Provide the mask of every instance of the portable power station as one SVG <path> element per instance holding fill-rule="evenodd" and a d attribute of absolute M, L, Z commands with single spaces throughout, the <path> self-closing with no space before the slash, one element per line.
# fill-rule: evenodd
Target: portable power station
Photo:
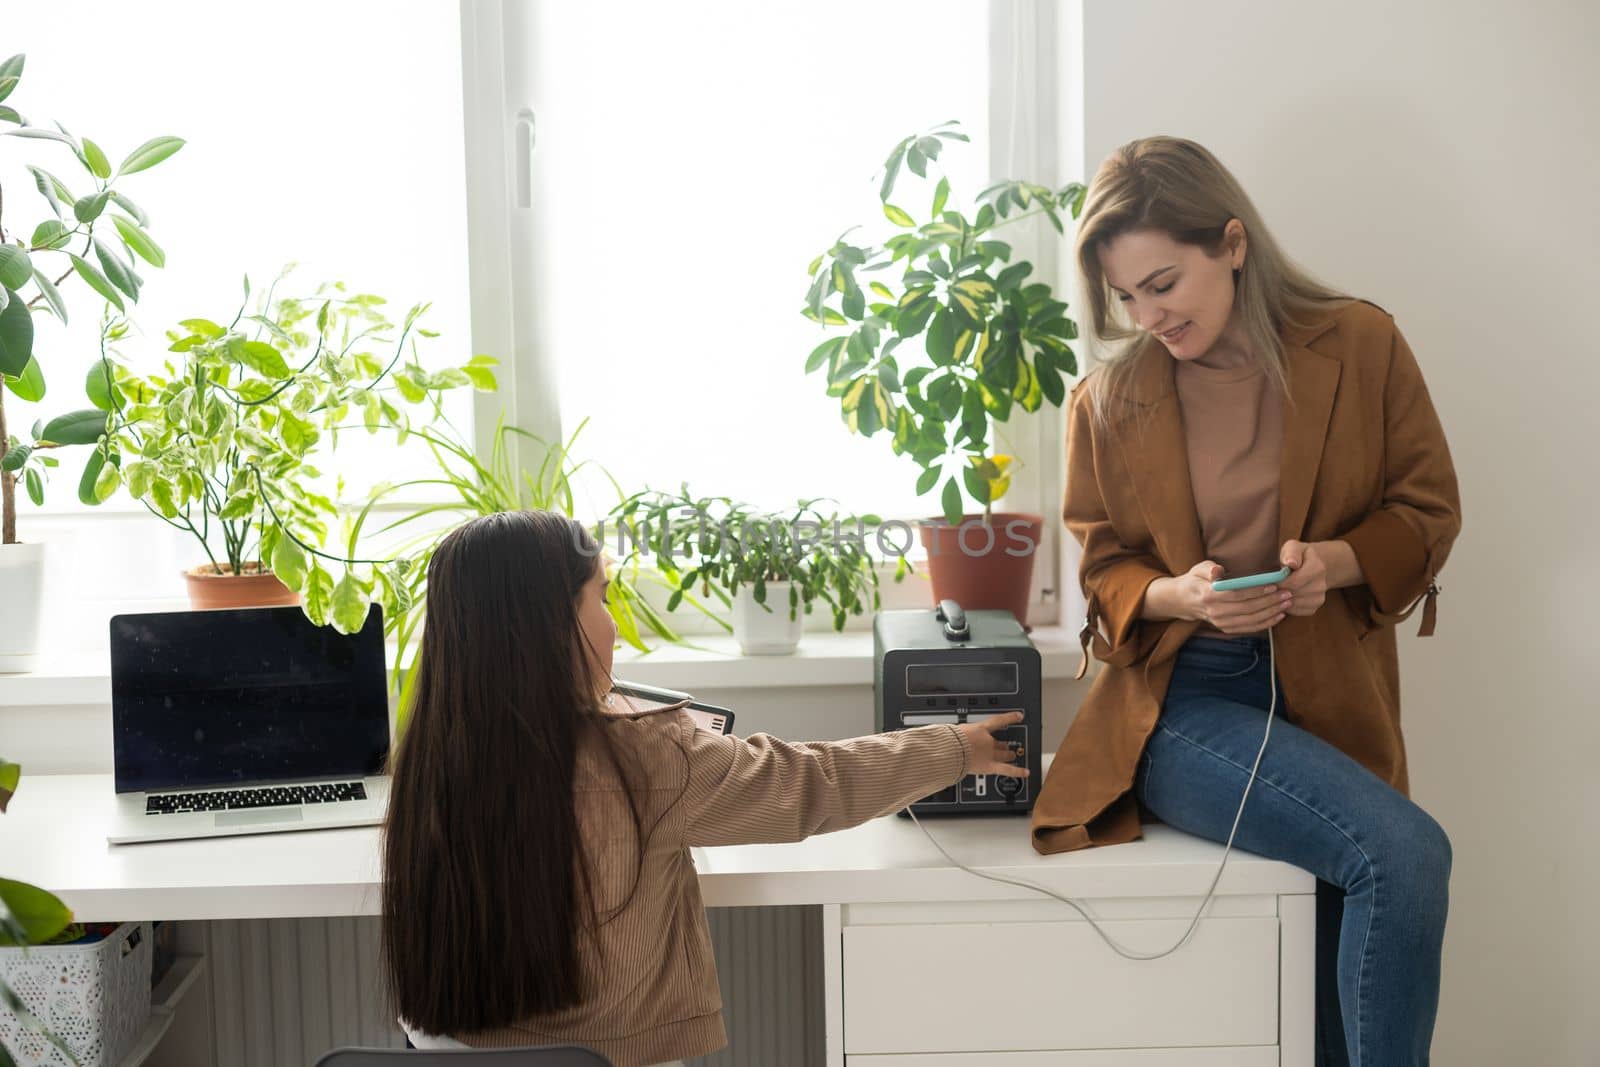
<path fill-rule="evenodd" d="M 1023 712 L 1023 721 L 997 734 L 1017 751 L 1017 763 L 1030 769 L 1029 779 L 989 775 L 969 775 L 960 782 L 910 805 L 915 814 L 1027 813 L 1031 810 L 1040 774 L 1042 680 L 1040 654 L 1011 612 L 995 610 L 964 611 L 956 601 L 944 600 L 937 609 L 882 611 L 874 618 L 875 674 L 875 726 L 879 732 L 924 725 L 972 722 L 1015 711 Z"/>

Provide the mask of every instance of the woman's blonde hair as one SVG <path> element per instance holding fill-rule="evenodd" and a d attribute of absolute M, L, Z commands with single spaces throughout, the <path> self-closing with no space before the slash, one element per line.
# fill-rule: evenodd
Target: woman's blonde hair
<path fill-rule="evenodd" d="M 1236 217 L 1243 225 L 1247 241 L 1246 260 L 1236 275 L 1235 308 L 1244 327 L 1251 354 L 1282 387 L 1288 381 L 1279 331 L 1289 325 L 1309 325 L 1351 298 L 1321 284 L 1291 260 L 1280 249 L 1238 181 L 1207 149 L 1187 139 L 1159 136 L 1132 141 L 1113 152 L 1100 167 L 1088 189 L 1077 231 L 1076 256 L 1095 335 L 1103 341 L 1128 340 L 1103 362 L 1103 369 L 1089 380 L 1096 415 L 1104 419 L 1108 400 L 1141 353 L 1155 343 L 1151 335 L 1113 316 L 1113 294 L 1099 261 L 1100 253 L 1111 240 L 1134 231 L 1159 231 L 1180 243 L 1199 246 L 1212 256 L 1222 254 L 1227 223 Z"/>

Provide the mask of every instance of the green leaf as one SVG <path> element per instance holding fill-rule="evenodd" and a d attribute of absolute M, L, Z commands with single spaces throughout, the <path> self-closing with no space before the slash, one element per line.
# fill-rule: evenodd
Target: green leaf
<path fill-rule="evenodd" d="M 306 577 L 306 557 L 298 543 L 285 534 L 279 537 L 273 551 L 271 562 L 271 569 L 283 582 L 291 588 L 299 590 L 303 587 Z"/>
<path fill-rule="evenodd" d="M 10 135 L 33 139 L 47 139 L 68 145 L 76 151 L 76 146 L 71 138 L 56 131 L 34 126 L 29 126 L 5 131 L 0 131 L 0 135 Z"/>
<path fill-rule="evenodd" d="M 0 373 L 19 378 L 25 371 L 32 356 L 34 329 L 31 315 L 19 294 L 8 289 L 6 293 L 8 301 L 0 314 Z"/>
<path fill-rule="evenodd" d="M 94 409 L 84 409 L 51 419 L 43 428 L 38 440 L 61 445 L 83 445 L 96 443 L 107 430 L 107 413 Z"/>
<path fill-rule="evenodd" d="M 137 302 L 140 283 L 129 264 L 125 263 L 108 244 L 96 236 L 92 242 L 98 260 L 105 275 L 115 287 L 128 295 L 133 300 Z"/>
<path fill-rule="evenodd" d="M 42 506 L 44 497 L 43 488 L 43 482 L 38 470 L 29 467 L 25 473 L 25 485 L 27 494 L 35 506 Z"/>
<path fill-rule="evenodd" d="M 916 484 L 916 491 L 917 495 L 925 494 L 937 483 L 941 472 L 940 468 L 936 466 L 930 466 L 920 475 Z"/>
<path fill-rule="evenodd" d="M 108 179 L 111 175 L 111 168 L 108 160 L 101 149 L 91 140 L 86 137 L 82 140 L 84 156 L 90 170 L 97 179 Z"/>
<path fill-rule="evenodd" d="M 163 136 L 148 141 L 131 152 L 119 167 L 119 173 L 124 175 L 138 172 L 152 167 L 166 159 L 183 147 L 186 141 L 170 136 Z"/>
<path fill-rule="evenodd" d="M 25 125 L 26 121 L 22 115 L 13 108 L 4 106 L 0 106 L 0 121 L 4 121 L 19 125 Z"/>
<path fill-rule="evenodd" d="M 0 758 L 0 813 L 4 813 L 10 800 L 19 786 L 21 768 L 19 765 Z"/>
<path fill-rule="evenodd" d="M 897 146 L 886 161 L 884 178 L 880 188 L 880 200 L 886 202 L 891 195 L 909 144 L 909 138 Z"/>
<path fill-rule="evenodd" d="M 34 231 L 29 243 L 34 249 L 59 249 L 65 247 L 70 240 L 71 231 L 57 219 L 47 219 L 39 224 Z"/>
<path fill-rule="evenodd" d="M 845 346 L 847 338 L 841 336 L 828 339 L 813 349 L 807 359 L 804 372 L 808 374 L 812 373 L 824 365 L 832 361 Z"/>
<path fill-rule="evenodd" d="M 72 920 L 72 912 L 54 895 L 33 885 L 0 877 L 0 912 L 10 920 L 6 925 L 9 929 L 0 929 L 0 945 L 14 945 L 18 943 L 15 934 L 15 927 L 19 927 L 25 943 L 38 944 L 48 940 L 65 929 Z"/>
<path fill-rule="evenodd" d="M 34 280 L 52 311 L 61 323 L 66 324 L 68 321 L 66 308 L 59 291 L 54 283 L 42 272 L 35 268 L 34 275 Z"/>
<path fill-rule="evenodd" d="M 0 469 L 13 474 L 24 466 L 33 451 L 34 446 L 13 442 L 0 462 Z"/>
<path fill-rule="evenodd" d="M 0 100 L 4 99 L 13 91 L 23 72 L 25 61 L 25 54 L 14 54 L 0 64 Z"/>
<path fill-rule="evenodd" d="M 31 357 L 21 376 L 6 378 L 6 383 L 13 393 L 25 401 L 37 403 L 46 396 L 46 384 L 36 357 Z"/>
<path fill-rule="evenodd" d="M 0 246 L 0 285 L 12 290 L 18 290 L 32 277 L 33 269 L 27 251 L 20 246 L 5 244 Z"/>
<path fill-rule="evenodd" d="M 180 320 L 179 325 L 193 333 L 199 335 L 207 340 L 214 340 L 222 337 L 226 331 L 219 325 L 207 319 L 199 318 Z"/>
<path fill-rule="evenodd" d="M 177 513 L 173 492 L 172 483 L 165 478 L 156 478 L 150 482 L 150 498 L 146 506 L 152 506 L 159 515 L 169 519 L 175 517 Z M 83 492 L 80 486 L 80 499 L 83 499 Z M 92 502 L 92 491 L 88 502 Z"/>
<path fill-rule="evenodd" d="M 74 214 L 78 221 L 86 224 L 95 220 L 103 211 L 109 199 L 109 193 L 103 191 L 85 197 L 77 201 L 73 207 Z"/>
<path fill-rule="evenodd" d="M 66 189 L 60 182 L 47 172 L 29 165 L 28 169 L 33 176 L 37 189 L 50 205 L 53 212 L 59 217 L 63 216 L 65 210 L 60 193 Z M 68 204 L 72 203 L 73 199 L 68 192 L 66 198 Z"/>
<path fill-rule="evenodd" d="M 79 501 L 92 507 L 100 502 L 95 493 L 95 487 L 105 463 L 105 453 L 97 448 L 89 457 L 79 481 L 78 492 Z"/>
<path fill-rule="evenodd" d="M 936 189 L 932 205 L 931 215 L 936 218 L 941 214 L 947 202 L 950 188 L 947 178 L 941 177 Z"/>
<path fill-rule="evenodd" d="M 967 490 L 977 502 L 987 504 L 991 500 L 989 484 L 979 470 L 969 466 L 963 469 L 962 474 Z"/>
<path fill-rule="evenodd" d="M 149 217 L 135 202 L 119 191 L 111 190 L 109 194 L 112 202 L 116 204 L 133 217 L 141 227 L 149 226 Z M 245 294 L 248 298 L 248 288 Z"/>
<path fill-rule="evenodd" d="M 280 380 L 289 378 L 292 372 L 283 355 L 273 346 L 262 342 L 245 340 L 236 338 L 230 341 L 228 347 L 230 354 L 239 362 L 266 378 Z"/>
<path fill-rule="evenodd" d="M 115 385 L 114 366 L 109 360 L 102 358 L 94 363 L 87 372 L 85 380 L 85 392 L 92 405 L 103 411 L 110 412 L 114 409 L 113 393 L 116 389 Z M 120 391 L 116 392 L 120 399 Z"/>
<path fill-rule="evenodd" d="M 946 521 L 952 525 L 959 524 L 963 511 L 962 496 L 955 477 L 951 477 L 946 483 L 942 495 L 941 506 Z"/>
<path fill-rule="evenodd" d="M 347 634 L 358 632 L 364 624 L 368 610 L 369 598 L 367 591 L 348 570 L 335 587 L 332 602 L 332 618 L 336 629 Z"/>
<path fill-rule="evenodd" d="M 334 588 L 331 576 L 319 566 L 313 564 L 303 590 L 304 610 L 308 618 L 321 627 L 329 622 L 329 611 Z"/>
<path fill-rule="evenodd" d="M 115 493 L 122 483 L 120 469 L 113 463 L 105 463 L 97 474 L 93 487 L 93 496 L 96 503 L 103 502 Z"/>
<path fill-rule="evenodd" d="M 134 222 L 119 215 L 113 215 L 112 220 L 122 238 L 133 252 L 156 268 L 163 267 L 165 262 L 165 252 Z"/>
<path fill-rule="evenodd" d="M 892 204 L 883 204 L 883 210 L 886 217 L 897 225 L 908 228 L 915 227 L 915 221 L 906 211 Z"/>
<path fill-rule="evenodd" d="M 68 253 L 75 270 L 93 289 L 120 311 L 126 310 L 121 296 L 104 275 L 89 262 L 74 254 Z"/>

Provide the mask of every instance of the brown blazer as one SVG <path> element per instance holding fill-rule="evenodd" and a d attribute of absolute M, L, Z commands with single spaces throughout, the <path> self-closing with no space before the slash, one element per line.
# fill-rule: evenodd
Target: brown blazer
<path fill-rule="evenodd" d="M 1421 634 L 1433 632 L 1436 577 L 1460 528 L 1459 493 L 1448 446 L 1415 358 L 1387 312 L 1355 301 L 1312 326 L 1282 331 L 1289 386 L 1281 464 L 1279 542 L 1341 539 L 1352 545 L 1367 584 L 1333 591 L 1315 616 L 1286 618 L 1275 630 L 1277 665 L 1288 720 L 1331 743 L 1401 791 L 1408 789 L 1394 626 L 1425 598 Z M 1156 345 L 1144 351 L 1109 408 L 1108 426 L 1095 425 L 1089 390 L 1080 382 L 1069 403 L 1065 525 L 1083 546 L 1080 577 L 1089 604 L 1081 640 L 1103 664 L 1054 760 L 1031 817 L 1034 847 L 1045 854 L 1136 839 L 1140 834 L 1139 812 L 1131 791 L 1139 756 L 1158 719 L 1178 650 L 1196 629 L 1194 621 L 1141 621 L 1144 590 L 1156 578 L 1182 574 L 1207 557 L 1193 498 L 1171 357 Z"/>

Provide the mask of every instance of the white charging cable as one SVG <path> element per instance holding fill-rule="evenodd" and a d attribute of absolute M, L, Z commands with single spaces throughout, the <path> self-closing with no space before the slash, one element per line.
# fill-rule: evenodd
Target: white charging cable
<path fill-rule="evenodd" d="M 1273 632 L 1270 628 L 1268 633 L 1271 698 L 1266 727 L 1237 810 L 1218 868 L 1193 919 L 1180 939 L 1171 947 L 1159 952 L 1143 953 L 1125 947 L 1112 938 L 1078 901 L 1032 882 L 977 871 L 955 859 L 920 822 L 908 806 L 905 810 L 912 820 L 941 854 L 953 865 L 977 877 L 1034 891 L 1068 904 L 1084 918 L 1108 946 L 1123 957 L 1132 960 L 1156 960 L 1175 953 L 1189 941 L 1213 897 L 1227 863 L 1249 794 L 1254 783 L 1269 739 L 1278 699 Z"/>

